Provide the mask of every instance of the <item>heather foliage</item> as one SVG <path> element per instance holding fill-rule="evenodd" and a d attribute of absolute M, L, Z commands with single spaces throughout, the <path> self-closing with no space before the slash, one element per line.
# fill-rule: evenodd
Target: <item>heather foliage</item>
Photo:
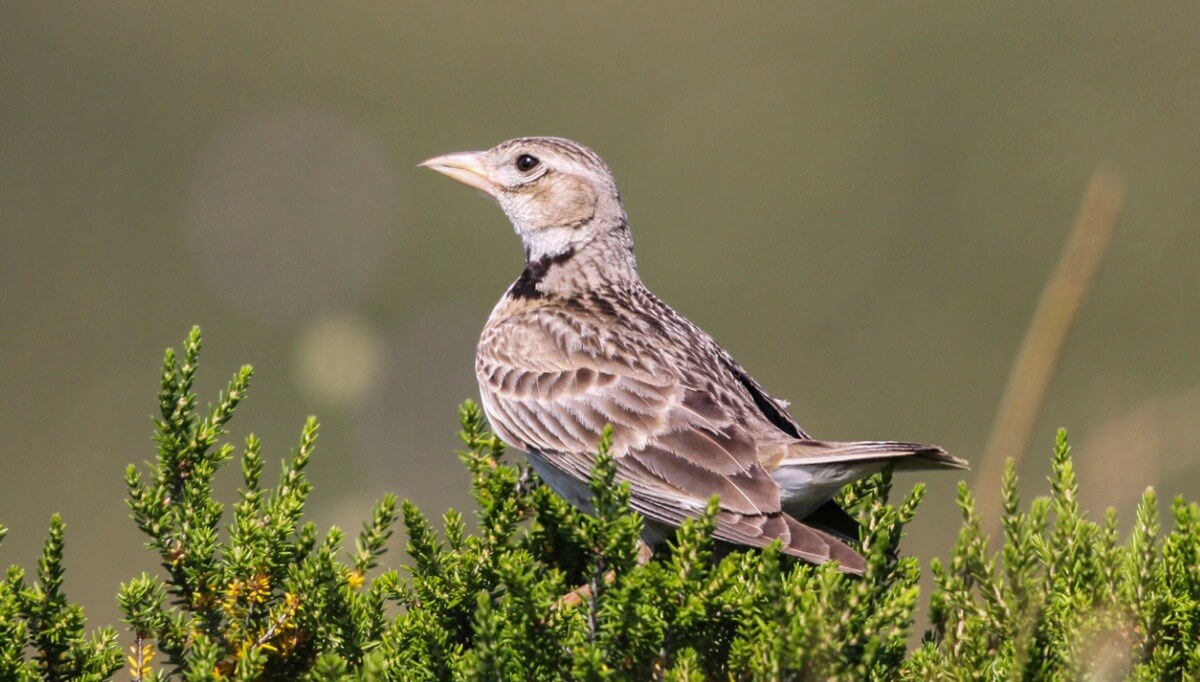
<path fill-rule="evenodd" d="M 154 461 L 145 469 L 127 469 L 128 505 L 159 567 L 122 585 L 117 596 L 124 615 L 122 644 L 113 628 L 87 633 L 82 611 L 62 594 L 64 524 L 56 516 L 34 580 L 14 566 L 0 585 L 0 680 L 209 679 L 274 680 L 589 680 L 1194 679 L 1200 676 L 1200 506 L 1174 501 L 1172 529 L 1162 532 L 1153 490 L 1144 495 L 1128 538 L 1120 541 L 1115 512 L 1093 522 L 1082 513 L 1065 433 L 1060 433 L 1052 458 L 1049 495 L 1021 505 L 1011 465 L 1003 478 L 1004 530 L 991 549 L 965 484 L 958 495 L 964 522 L 950 560 L 932 562 L 931 627 L 915 650 L 908 647 L 918 605 L 919 560 L 903 554 L 900 541 L 924 494 L 919 484 L 893 504 L 890 473 L 876 475 L 844 490 L 840 500 L 862 522 L 861 543 L 869 564 L 863 578 L 845 577 L 832 566 L 813 567 L 773 551 L 729 552 L 710 541 L 714 507 L 689 523 L 645 565 L 637 559 L 642 520 L 628 508 L 628 488 L 614 482 L 615 468 L 603 443 L 592 476 L 594 515 L 582 514 L 547 489 L 488 429 L 479 408 L 468 402 L 460 410 L 462 453 L 476 503 L 471 522 L 453 510 L 434 521 L 412 504 L 387 497 L 375 504 L 351 549 L 338 527 L 321 533 L 302 516 L 312 486 L 305 473 L 317 438 L 317 423 L 308 420 L 274 487 L 264 486 L 262 445 L 251 435 L 240 448 L 221 440 L 252 375 L 246 366 L 203 414 L 192 389 L 200 352 L 200 331 L 192 330 L 180 356 L 167 350 L 162 373 Z M 243 487 L 232 506 L 213 498 L 212 478 L 237 458 Z M 382 560 L 398 518 L 406 529 L 405 560 Z"/>

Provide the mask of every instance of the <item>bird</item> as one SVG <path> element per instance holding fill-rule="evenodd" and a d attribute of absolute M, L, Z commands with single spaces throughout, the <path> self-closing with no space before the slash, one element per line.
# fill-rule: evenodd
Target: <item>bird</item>
<path fill-rule="evenodd" d="M 858 524 L 832 500 L 842 486 L 893 465 L 899 469 L 968 469 L 968 463 L 937 446 L 896 441 L 828 441 L 811 438 L 787 411 L 787 402 L 774 398 L 711 336 L 666 304 L 644 285 L 637 268 L 629 222 L 613 173 L 600 156 L 586 146 L 561 137 L 525 137 L 507 140 L 485 151 L 459 152 L 433 157 L 419 164 L 491 196 L 507 216 L 524 247 L 524 269 L 493 308 L 477 344 L 475 367 L 483 410 L 492 428 L 506 443 L 524 452 L 532 468 L 552 490 L 586 512 L 591 512 L 590 475 L 604 429 L 609 428 L 617 481 L 629 484 L 630 506 L 645 518 L 643 540 L 652 546 L 662 542 L 687 519 L 702 515 L 713 496 L 719 498 L 712 537 L 728 546 L 764 548 L 778 541 L 783 553 L 818 565 L 834 560 L 843 573 L 862 574 L 867 562 L 855 547 Z"/>

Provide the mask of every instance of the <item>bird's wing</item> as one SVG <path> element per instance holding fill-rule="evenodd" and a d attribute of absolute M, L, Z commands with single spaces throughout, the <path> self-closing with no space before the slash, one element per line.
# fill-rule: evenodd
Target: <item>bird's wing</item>
<path fill-rule="evenodd" d="M 500 435 L 518 447 L 549 453 L 595 453 L 604 425 L 613 425 L 613 454 L 630 477 L 642 477 L 666 499 L 693 509 L 703 508 L 710 496 L 719 495 L 723 507 L 741 514 L 773 513 L 780 511 L 779 489 L 759 463 L 758 443 L 726 399 L 703 377 L 684 375 L 669 343 L 626 324 L 596 323 L 577 311 L 537 309 L 486 330 L 477 350 L 476 369 L 485 410 Z"/>
<path fill-rule="evenodd" d="M 740 384 L 693 368 L 685 374 L 655 337 L 604 329 L 577 329 L 578 322 L 543 311 L 536 317 L 487 329 L 477 350 L 476 369 L 484 408 L 500 436 L 518 448 L 538 451 L 549 464 L 579 480 L 587 481 L 604 426 L 611 424 L 618 478 L 631 486 L 631 506 L 646 517 L 673 526 L 700 513 L 714 494 L 721 499 L 714 534 L 720 540 L 742 545 L 764 547 L 778 538 L 786 553 L 819 563 L 838 558 L 846 571 L 861 570 L 861 557 L 830 535 L 804 525 L 782 512 L 779 487 L 761 463 L 760 447 L 778 447 L 778 442 L 760 445 L 758 432 L 747 427 Z M 714 372 L 726 370 L 713 362 Z"/>
<path fill-rule="evenodd" d="M 484 407 L 501 436 L 518 447 L 549 453 L 574 453 L 589 455 L 596 451 L 604 426 L 613 425 L 613 454 L 631 480 L 675 507 L 701 510 L 712 495 L 720 495 L 722 506 L 744 515 L 779 511 L 778 487 L 759 464 L 755 441 L 706 394 L 683 385 L 671 377 L 656 377 L 582 352 L 561 367 L 517 360 L 500 353 L 482 353 L 477 363 Z"/>
<path fill-rule="evenodd" d="M 778 540 L 784 553 L 818 564 L 836 559 L 843 573 L 862 574 L 865 569 L 864 558 L 835 533 L 799 521 L 782 511 L 743 513 L 730 510 L 721 498 L 722 503 L 714 520 L 714 537 L 721 541 L 738 545 L 763 548 Z M 685 519 L 697 517 L 704 508 L 706 500 L 665 480 L 646 469 L 636 455 L 616 458 L 618 480 L 630 482 L 630 507 L 645 517 L 670 526 L 679 526 Z M 580 480 L 586 480 L 590 475 L 593 463 L 593 457 L 586 453 L 552 453 L 545 458 L 561 470 Z"/>
<path fill-rule="evenodd" d="M 723 349 L 718 346 L 717 351 L 721 366 L 728 372 L 728 376 L 739 385 L 753 404 L 760 418 L 788 437 L 795 439 L 807 439 L 808 435 L 803 430 L 798 423 L 787 410 L 787 403 L 774 398 L 756 381 Z"/>

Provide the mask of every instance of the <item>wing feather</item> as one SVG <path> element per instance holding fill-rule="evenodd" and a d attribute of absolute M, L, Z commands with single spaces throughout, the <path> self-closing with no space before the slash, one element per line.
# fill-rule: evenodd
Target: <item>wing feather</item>
<path fill-rule="evenodd" d="M 477 353 L 477 371 L 485 410 L 500 435 L 517 447 L 538 453 L 538 458 L 576 481 L 587 481 L 604 427 L 611 424 L 618 478 L 631 486 L 631 506 L 650 520 L 672 526 L 702 513 L 712 495 L 721 498 L 714 535 L 724 542 L 761 547 L 780 539 L 786 553 L 819 563 L 835 557 L 852 571 L 857 554 L 831 536 L 802 524 L 782 511 L 779 487 L 759 459 L 792 439 L 761 418 L 753 401 L 729 393 L 742 390 L 741 383 L 723 384 L 721 377 L 686 374 L 698 368 L 681 367 L 654 345 L 659 341 L 642 337 L 602 338 L 605 333 L 576 324 L 540 318 L 486 330 Z"/>

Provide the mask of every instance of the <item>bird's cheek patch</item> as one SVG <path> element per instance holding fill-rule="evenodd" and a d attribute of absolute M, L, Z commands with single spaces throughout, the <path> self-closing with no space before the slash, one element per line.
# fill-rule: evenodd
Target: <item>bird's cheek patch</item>
<path fill-rule="evenodd" d="M 563 226 L 572 227 L 580 227 L 590 221 L 595 214 L 598 197 L 598 192 L 591 184 L 571 176 L 559 176 L 538 190 L 533 198 L 533 202 L 542 206 L 541 216 L 544 221 L 541 227 Z"/>

